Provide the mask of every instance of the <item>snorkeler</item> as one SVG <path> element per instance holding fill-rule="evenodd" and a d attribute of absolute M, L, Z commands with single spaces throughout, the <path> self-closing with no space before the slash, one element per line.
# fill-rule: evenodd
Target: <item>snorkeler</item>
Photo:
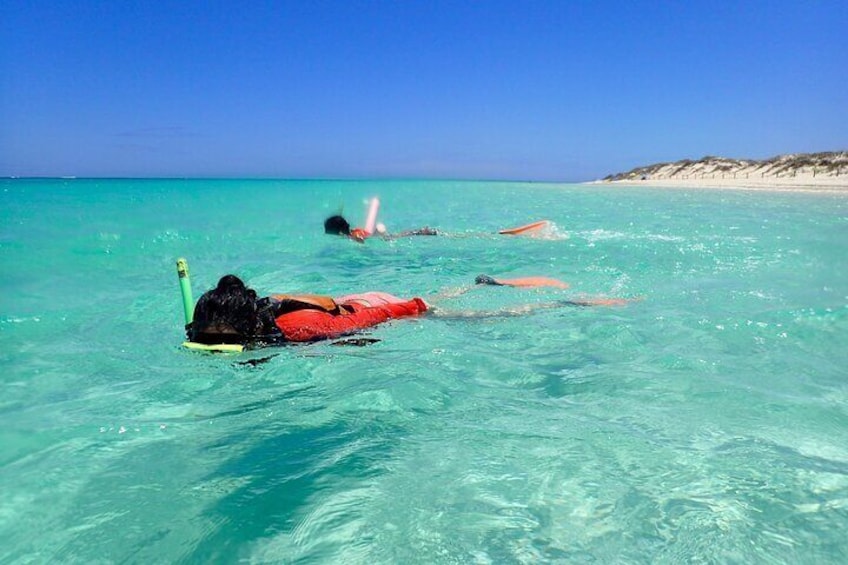
<path fill-rule="evenodd" d="M 306 294 L 277 294 L 261 298 L 235 275 L 229 274 L 221 278 L 215 288 L 203 294 L 196 304 L 192 323 L 186 329 L 190 342 L 209 345 L 236 344 L 253 346 L 274 345 L 290 342 L 308 342 L 339 337 L 394 319 L 419 316 L 428 311 L 439 317 L 465 318 L 497 317 L 523 315 L 538 309 L 547 309 L 568 306 L 612 306 L 625 304 L 628 300 L 596 298 L 581 300 L 562 300 L 488 312 L 450 312 L 432 309 L 431 305 L 417 297 L 406 300 L 384 292 L 367 292 L 334 298 L 322 295 Z M 567 283 L 543 277 L 531 277 L 519 279 L 496 279 L 487 275 L 479 275 L 475 284 L 521 287 L 552 286 L 558 288 L 568 288 Z M 457 296 L 474 287 L 468 287 L 444 296 Z"/>
<path fill-rule="evenodd" d="M 360 243 L 364 242 L 367 237 L 377 235 L 384 239 L 390 240 L 398 238 L 414 236 L 431 236 L 442 235 L 438 230 L 425 226 L 421 228 L 403 231 L 396 233 L 387 233 L 384 224 L 377 224 L 373 235 L 362 228 L 351 228 L 349 223 L 342 215 L 334 215 L 327 218 L 324 222 L 324 228 L 325 234 L 340 235 L 348 237 Z M 497 233 L 501 235 L 524 236 L 537 236 L 550 232 L 553 224 L 548 220 L 540 220 L 526 225 L 510 228 L 501 229 Z"/>
<path fill-rule="evenodd" d="M 362 243 L 369 235 L 363 228 L 351 228 L 349 223 L 342 215 L 335 215 L 328 218 L 324 221 L 324 228 L 325 234 L 338 235 L 346 236 L 358 242 Z M 437 230 L 427 227 L 412 230 L 408 230 L 392 234 L 387 233 L 383 224 L 377 224 L 375 233 L 385 239 L 393 239 L 402 237 L 417 236 L 431 236 L 438 235 Z"/>

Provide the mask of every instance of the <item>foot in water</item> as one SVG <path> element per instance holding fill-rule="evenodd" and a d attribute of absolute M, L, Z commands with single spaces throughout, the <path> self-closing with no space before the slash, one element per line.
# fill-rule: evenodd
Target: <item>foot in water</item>
<path fill-rule="evenodd" d="M 488 285 L 503 286 L 503 284 L 497 281 L 492 277 L 488 275 L 482 274 L 475 277 L 475 284 L 483 284 Z"/>

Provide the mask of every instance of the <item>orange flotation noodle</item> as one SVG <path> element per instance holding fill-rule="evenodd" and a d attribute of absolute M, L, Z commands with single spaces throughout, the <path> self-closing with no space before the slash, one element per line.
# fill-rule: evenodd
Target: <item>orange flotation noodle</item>
<path fill-rule="evenodd" d="M 376 222 L 378 210 L 379 210 L 380 202 L 378 198 L 374 197 L 370 202 L 365 224 L 364 230 L 369 236 L 373 234 L 376 228 Z"/>
<path fill-rule="evenodd" d="M 498 233 L 504 235 L 529 235 L 536 234 L 546 229 L 550 224 L 550 220 L 541 220 L 532 223 L 517 227 L 500 230 Z"/>

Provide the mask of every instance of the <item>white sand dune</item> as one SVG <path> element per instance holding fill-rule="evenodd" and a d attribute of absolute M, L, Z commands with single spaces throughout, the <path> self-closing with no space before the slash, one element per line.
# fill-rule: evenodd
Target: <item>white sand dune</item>
<path fill-rule="evenodd" d="M 828 152 L 823 153 L 783 155 L 762 161 L 732 159 L 716 157 L 705 157 L 697 161 L 685 160 L 636 168 L 628 172 L 609 176 L 589 184 L 604 184 L 628 186 L 645 186 L 690 188 L 694 187 L 713 188 L 834 192 L 848 192 L 848 152 Z"/>

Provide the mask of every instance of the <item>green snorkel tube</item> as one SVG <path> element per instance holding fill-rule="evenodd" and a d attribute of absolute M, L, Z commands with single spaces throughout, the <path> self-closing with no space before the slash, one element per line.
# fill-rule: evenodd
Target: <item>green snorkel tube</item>
<path fill-rule="evenodd" d="M 184 313 L 186 329 L 190 326 L 193 320 L 193 316 L 194 304 L 192 294 L 189 271 L 187 261 L 183 258 L 179 258 L 176 263 L 177 270 L 182 298 Z"/>

